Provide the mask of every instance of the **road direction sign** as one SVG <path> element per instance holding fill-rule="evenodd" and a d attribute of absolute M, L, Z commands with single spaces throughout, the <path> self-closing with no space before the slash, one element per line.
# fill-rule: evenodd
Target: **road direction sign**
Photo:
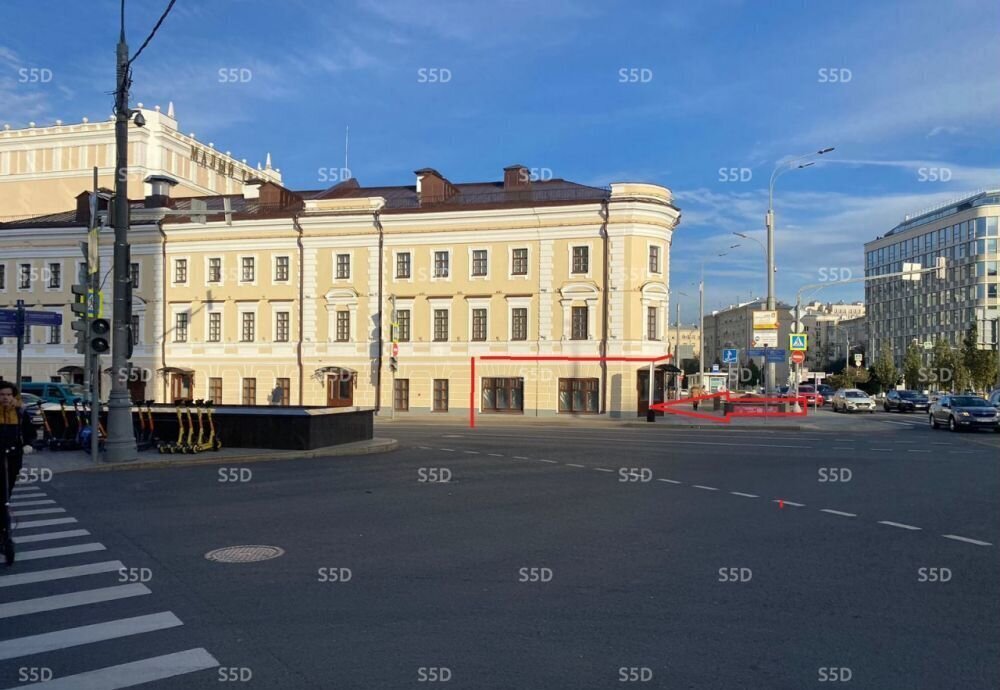
<path fill-rule="evenodd" d="M 789 349 L 793 351 L 803 351 L 807 350 L 807 333 L 791 333 L 789 336 Z"/>
<path fill-rule="evenodd" d="M 765 353 L 766 361 L 769 362 L 780 363 L 785 361 L 788 355 L 786 349 L 768 348 Z"/>
<path fill-rule="evenodd" d="M 804 362 L 805 358 L 805 352 L 800 350 L 794 350 L 791 354 L 791 359 L 793 363 L 800 364 Z"/>
<path fill-rule="evenodd" d="M 18 335 L 16 322 L 0 322 L 0 338 L 5 337 L 12 337 L 16 338 Z"/>
<path fill-rule="evenodd" d="M 734 348 L 728 349 L 728 348 L 723 350 L 722 363 L 725 364 L 736 364 L 738 361 L 738 350 Z"/>
<path fill-rule="evenodd" d="M 748 357 L 764 357 L 766 352 L 766 348 L 749 348 L 744 351 Z"/>
<path fill-rule="evenodd" d="M 24 323 L 27 325 L 50 326 L 62 325 L 62 314 L 58 312 L 51 312 L 32 310 L 24 310 Z M 0 323 L 16 323 L 17 319 L 17 309 L 5 309 L 0 311 Z"/>
<path fill-rule="evenodd" d="M 778 330 L 766 330 L 764 331 L 755 331 L 753 335 L 753 341 L 752 343 L 754 347 L 762 347 L 777 348 L 778 344 Z"/>

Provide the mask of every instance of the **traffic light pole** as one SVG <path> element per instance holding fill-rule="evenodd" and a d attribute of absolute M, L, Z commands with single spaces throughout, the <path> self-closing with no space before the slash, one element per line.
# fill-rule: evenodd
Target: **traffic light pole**
<path fill-rule="evenodd" d="M 113 315 L 112 362 L 111 390 L 108 401 L 108 418 L 105 461 L 114 463 L 131 461 L 137 459 L 137 449 L 132 424 L 131 406 L 126 382 L 128 367 L 129 310 L 130 305 L 126 303 L 130 278 L 128 237 L 129 225 L 129 204 L 127 186 L 128 144 L 128 127 L 131 113 L 128 106 L 129 68 L 128 47 L 122 25 L 117 48 L 115 126 L 116 154 L 114 220 Z"/>
<path fill-rule="evenodd" d="M 86 356 L 89 373 L 90 406 L 91 414 L 90 426 L 91 430 L 90 445 L 92 462 L 99 462 L 99 438 L 101 399 L 100 395 L 101 361 L 99 354 L 89 348 Z M 97 211 L 99 207 L 98 196 L 98 167 L 93 170 L 94 189 L 91 204 L 90 230 L 88 240 L 88 256 L 89 286 L 96 301 L 100 288 L 100 269 L 99 222 Z M 92 317 L 97 319 L 98 313 L 91 316 L 88 312 L 88 327 Z"/>
<path fill-rule="evenodd" d="M 17 314 L 16 318 L 17 330 L 16 373 L 16 383 L 19 391 L 22 384 L 22 355 L 24 340 L 25 316 L 24 303 L 23 299 L 18 299 L 16 303 Z"/>

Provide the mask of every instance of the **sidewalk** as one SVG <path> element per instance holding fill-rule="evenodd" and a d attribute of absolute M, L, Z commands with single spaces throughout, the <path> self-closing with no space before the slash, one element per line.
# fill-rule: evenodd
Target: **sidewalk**
<path fill-rule="evenodd" d="M 561 427 L 642 428 L 666 427 L 680 429 L 757 429 L 795 431 L 806 428 L 804 422 L 811 421 L 812 413 L 805 417 L 732 417 L 724 423 L 722 410 L 716 412 L 703 407 L 699 412 L 717 415 L 719 422 L 673 414 L 666 414 L 656 417 L 654 422 L 647 422 L 645 417 L 610 418 L 603 415 L 569 414 L 535 416 L 528 413 L 521 415 L 497 414 L 476 414 L 475 427 L 482 428 L 533 425 Z M 394 425 L 416 424 L 430 426 L 469 426 L 469 415 L 430 413 L 397 413 L 396 419 L 390 419 L 387 414 L 375 415 L 376 428 L 384 424 L 387 430 Z"/>
<path fill-rule="evenodd" d="M 286 450 L 243 448 L 223 448 L 216 452 L 204 452 L 196 454 L 160 454 L 155 451 L 141 451 L 136 461 L 125 463 L 95 463 L 89 455 L 81 450 L 67 451 L 36 451 L 25 458 L 25 468 L 49 469 L 53 474 L 68 472 L 91 472 L 159 468 L 171 466 L 184 466 L 204 464 L 241 463 L 277 460 L 360 455 L 386 452 L 397 449 L 399 442 L 391 438 L 376 438 L 366 441 L 361 441 L 309 450 Z"/>

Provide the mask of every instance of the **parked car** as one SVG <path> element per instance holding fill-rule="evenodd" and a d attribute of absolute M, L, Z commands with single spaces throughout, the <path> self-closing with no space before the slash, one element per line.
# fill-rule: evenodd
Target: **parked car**
<path fill-rule="evenodd" d="M 836 392 L 831 404 L 833 412 L 847 412 L 866 411 L 873 414 L 876 410 L 876 403 L 865 392 L 858 389 L 841 389 Z"/>
<path fill-rule="evenodd" d="M 83 387 L 76 384 L 72 384 L 52 382 L 23 382 L 21 388 L 23 392 L 35 395 L 47 402 L 59 404 L 61 402 L 71 407 L 74 400 L 85 400 L 89 397 Z"/>
<path fill-rule="evenodd" d="M 825 404 L 831 404 L 833 396 L 835 395 L 836 391 L 833 387 L 826 384 L 819 384 L 817 388 L 819 393 L 824 397 Z"/>
<path fill-rule="evenodd" d="M 798 396 L 806 399 L 807 404 L 810 405 L 823 406 L 825 403 L 825 397 L 812 385 L 800 385 L 798 388 Z"/>
<path fill-rule="evenodd" d="M 992 392 L 989 396 L 988 400 L 990 404 L 996 408 L 1000 409 L 1000 387 Z"/>
<path fill-rule="evenodd" d="M 916 391 L 908 390 L 889 390 L 886 395 L 883 405 L 883 409 L 887 412 L 893 411 L 904 412 L 924 412 L 928 411 L 930 404 L 928 397 Z"/>
<path fill-rule="evenodd" d="M 950 431 L 958 431 L 962 429 L 977 429 L 981 428 L 1000 431 L 1000 421 L 997 408 L 993 407 L 987 400 L 977 396 L 955 395 L 945 395 L 931 405 L 928 416 L 931 427 L 936 429 L 942 424 L 947 426 Z"/>

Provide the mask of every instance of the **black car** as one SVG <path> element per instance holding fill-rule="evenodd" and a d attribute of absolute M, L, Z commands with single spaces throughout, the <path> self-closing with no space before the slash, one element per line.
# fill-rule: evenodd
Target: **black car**
<path fill-rule="evenodd" d="M 930 403 L 928 397 L 916 391 L 908 390 L 891 390 L 887 392 L 883 405 L 884 411 L 912 412 L 916 411 L 925 412 L 929 410 Z"/>

